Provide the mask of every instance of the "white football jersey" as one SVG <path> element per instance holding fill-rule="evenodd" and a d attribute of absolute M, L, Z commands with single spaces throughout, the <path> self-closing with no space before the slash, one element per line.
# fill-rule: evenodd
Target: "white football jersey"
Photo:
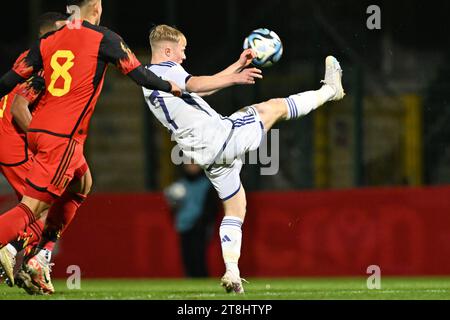
<path fill-rule="evenodd" d="M 146 67 L 164 80 L 171 81 L 177 84 L 183 91 L 183 96 L 180 98 L 169 93 L 143 88 L 145 99 L 150 109 L 155 116 L 171 133 L 173 138 L 186 156 L 194 160 L 198 164 L 204 166 L 211 165 L 224 146 L 233 128 L 233 121 L 227 118 L 223 117 L 210 107 L 208 103 L 195 93 L 190 93 L 186 91 L 186 83 L 191 78 L 190 74 L 186 72 L 182 66 L 173 62 L 165 62 L 160 64 L 150 65 Z"/>

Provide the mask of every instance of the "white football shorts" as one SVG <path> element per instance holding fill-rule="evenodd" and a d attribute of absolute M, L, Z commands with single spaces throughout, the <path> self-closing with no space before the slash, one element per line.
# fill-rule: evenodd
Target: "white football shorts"
<path fill-rule="evenodd" d="M 206 175 L 210 180 L 222 200 L 225 201 L 230 199 L 240 191 L 241 187 L 240 173 L 242 168 L 246 153 L 257 150 L 260 146 L 265 134 L 264 126 L 257 111 L 252 107 L 247 107 L 231 115 L 227 120 L 233 121 L 233 128 L 221 151 L 217 156 L 213 164 L 205 168 Z"/>

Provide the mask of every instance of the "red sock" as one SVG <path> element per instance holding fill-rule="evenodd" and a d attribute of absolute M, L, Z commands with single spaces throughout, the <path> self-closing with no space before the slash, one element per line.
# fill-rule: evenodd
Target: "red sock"
<path fill-rule="evenodd" d="M 39 220 L 34 223 L 29 225 L 25 230 L 24 236 L 20 236 L 25 240 L 24 247 L 28 245 L 33 246 L 35 246 L 39 244 L 41 240 L 43 231 L 44 229 L 44 222 L 41 220 Z"/>
<path fill-rule="evenodd" d="M 1 216 L 0 217 L 0 248 L 15 240 L 19 240 L 24 231 L 28 225 L 36 222 L 34 215 L 29 207 L 21 203 Z"/>
<path fill-rule="evenodd" d="M 56 243 L 52 241 L 48 241 L 41 249 L 45 249 L 52 252 Z"/>
<path fill-rule="evenodd" d="M 65 192 L 52 206 L 49 211 L 46 221 L 43 236 L 39 248 L 47 248 L 48 243 L 51 242 L 55 243 L 61 236 L 68 226 L 72 221 L 75 216 L 77 211 L 80 207 L 86 198 L 84 195 L 67 192 Z M 50 251 L 53 249 L 49 249 Z"/>
<path fill-rule="evenodd" d="M 30 224 L 20 236 L 20 240 L 17 240 L 9 243 L 19 252 L 23 250 L 28 246 L 32 247 L 36 246 L 40 243 L 42 236 L 44 225 L 44 221 L 41 219 L 36 222 L 32 224 Z"/>

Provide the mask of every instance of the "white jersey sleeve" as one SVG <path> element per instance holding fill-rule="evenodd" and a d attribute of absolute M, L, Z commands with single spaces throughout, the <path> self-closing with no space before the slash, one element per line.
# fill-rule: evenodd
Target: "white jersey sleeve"
<path fill-rule="evenodd" d="M 181 97 L 176 97 L 170 93 L 143 88 L 144 95 L 147 103 L 150 109 L 155 116 L 170 132 L 185 156 L 195 160 L 199 164 L 203 166 L 211 163 L 222 148 L 230 133 L 233 126 L 233 122 L 217 113 L 210 105 L 197 94 L 186 92 L 186 83 L 191 76 L 182 66 L 171 61 L 146 66 L 155 74 L 165 80 L 172 81 L 178 85 L 184 92 Z"/>
<path fill-rule="evenodd" d="M 167 71 L 164 75 L 165 80 L 172 81 L 179 87 L 184 91 L 186 91 L 186 85 L 188 81 L 192 76 L 192 75 L 185 71 L 185 70 L 181 65 L 177 64 L 174 65 L 174 66 L 167 70 Z"/>

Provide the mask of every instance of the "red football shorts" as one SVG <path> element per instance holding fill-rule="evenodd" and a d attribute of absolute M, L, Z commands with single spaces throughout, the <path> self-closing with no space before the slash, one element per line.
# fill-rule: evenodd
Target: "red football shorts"
<path fill-rule="evenodd" d="M 0 170 L 10 185 L 14 190 L 17 195 L 19 201 L 21 200 L 25 191 L 25 185 L 26 187 L 25 180 L 28 173 L 32 166 L 32 158 L 26 162 L 18 166 L 0 166 Z"/>
<path fill-rule="evenodd" d="M 31 132 L 27 134 L 29 148 L 34 155 L 33 162 L 26 178 L 26 186 L 24 195 L 35 199 L 43 201 L 49 204 L 53 203 L 56 197 L 60 197 L 74 178 L 82 178 L 88 170 L 88 166 L 85 158 L 83 154 L 83 145 L 73 139 L 63 138 L 39 132 Z"/>

